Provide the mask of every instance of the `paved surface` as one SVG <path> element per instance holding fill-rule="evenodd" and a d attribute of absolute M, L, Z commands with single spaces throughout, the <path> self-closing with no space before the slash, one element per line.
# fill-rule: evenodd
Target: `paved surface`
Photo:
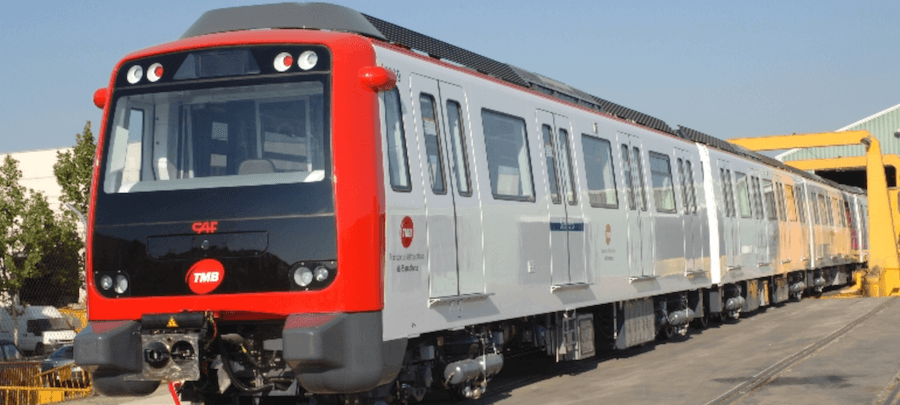
<path fill-rule="evenodd" d="M 810 299 L 769 308 L 735 322 L 713 323 L 705 331 L 692 330 L 688 336 L 627 351 L 599 354 L 597 358 L 579 362 L 555 363 L 541 354 L 507 360 L 503 372 L 488 385 L 488 394 L 471 404 L 529 405 L 620 404 L 708 404 L 722 399 L 722 395 L 768 370 L 777 370 L 744 393 L 738 393 L 721 403 L 754 404 L 897 404 L 900 376 L 900 299 L 866 298 L 862 299 Z M 72 402 L 71 405 L 152 405 L 173 404 L 167 390 L 162 386 L 155 394 L 144 398 L 132 399 L 96 397 Z M 426 401 L 431 404 L 445 403 L 446 399 L 437 396 Z M 837 331 L 843 332 L 833 339 L 826 339 Z M 841 330 L 855 321 L 859 323 L 847 330 Z M 775 364 L 788 365 L 783 368 L 771 368 Z"/>
<path fill-rule="evenodd" d="M 810 300 L 770 308 L 734 323 L 714 324 L 704 331 L 694 331 L 680 341 L 670 341 L 629 352 L 612 359 L 589 360 L 578 366 L 559 365 L 536 358 L 522 361 L 531 363 L 527 368 L 548 370 L 549 374 L 527 385 L 514 387 L 482 398 L 480 403 L 525 405 L 534 404 L 707 404 L 771 366 L 797 353 L 885 303 L 885 298 Z M 900 369 L 900 302 L 892 302 L 884 309 L 810 355 L 801 359 L 763 385 L 731 403 L 748 404 L 882 404 L 876 399 L 886 395 Z M 524 368 L 509 361 L 508 366 L 517 370 Z"/>

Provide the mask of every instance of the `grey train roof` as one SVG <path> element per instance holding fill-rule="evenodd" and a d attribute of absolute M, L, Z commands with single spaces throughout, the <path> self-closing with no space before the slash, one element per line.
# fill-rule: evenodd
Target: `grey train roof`
<path fill-rule="evenodd" d="M 267 29 L 312 29 L 354 33 L 399 45 L 439 59 L 447 60 L 489 76 L 569 102 L 635 123 L 639 125 L 700 143 L 782 169 L 817 181 L 830 182 L 812 174 L 786 165 L 779 161 L 692 129 L 681 126 L 675 131 L 662 120 L 603 99 L 563 83 L 524 69 L 500 62 L 422 34 L 346 7 L 325 3 L 277 3 L 272 4 L 224 8 L 207 11 L 182 35 L 181 39 L 222 32 Z"/>

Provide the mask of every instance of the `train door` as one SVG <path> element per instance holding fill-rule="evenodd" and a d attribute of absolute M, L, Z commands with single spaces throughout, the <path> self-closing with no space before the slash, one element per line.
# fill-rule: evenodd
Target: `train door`
<path fill-rule="evenodd" d="M 641 139 L 635 136 L 619 133 L 620 149 L 620 156 L 628 200 L 627 218 L 629 243 L 628 248 L 628 255 L 631 277 L 650 277 L 654 276 L 652 241 L 652 217 L 649 211 L 646 186 L 647 182 L 645 174 Z"/>
<path fill-rule="evenodd" d="M 795 185 L 794 194 L 799 222 L 799 242 L 797 245 L 799 249 L 797 257 L 799 261 L 798 267 L 808 269 L 813 267 L 812 258 L 811 229 L 814 223 L 813 221 L 811 207 L 808 203 L 808 190 L 805 182 L 795 178 Z"/>
<path fill-rule="evenodd" d="M 412 104 L 415 116 L 420 158 L 423 162 L 423 173 L 426 214 L 425 238 L 427 242 L 430 297 L 441 297 L 483 292 L 484 281 L 481 246 L 480 215 L 468 175 L 464 119 L 467 115 L 465 97 L 460 87 L 421 76 L 412 73 L 410 78 Z"/>
<path fill-rule="evenodd" d="M 763 196 L 763 200 L 766 210 L 766 216 L 765 220 L 767 225 L 767 257 L 765 261 L 769 262 L 770 268 L 774 270 L 780 267 L 778 254 L 779 248 L 779 242 L 780 228 L 779 215 L 783 212 L 779 210 L 780 204 L 776 202 L 776 190 L 776 186 L 780 187 L 780 183 L 775 183 L 764 176 L 761 180 Z M 783 198 L 777 200 L 780 202 Z M 778 193 L 779 197 L 782 194 Z"/>
<path fill-rule="evenodd" d="M 789 267 L 787 266 L 791 261 L 790 244 L 792 240 L 791 235 L 792 230 L 791 221 L 796 219 L 796 213 L 791 214 L 793 199 L 792 191 L 789 198 L 787 190 L 790 186 L 784 183 L 785 178 L 779 177 L 775 178 L 776 201 L 778 205 L 779 220 L 777 237 L 778 241 L 777 246 L 778 246 L 776 259 L 779 267 L 781 267 L 783 271 L 787 271 Z"/>
<path fill-rule="evenodd" d="M 741 247 L 740 224 L 737 215 L 734 186 L 730 162 L 722 160 L 718 160 L 720 183 L 723 195 L 723 203 L 724 207 L 723 214 L 723 238 L 725 244 L 726 270 L 739 269 L 741 266 Z"/>
<path fill-rule="evenodd" d="M 579 206 L 575 172 L 572 156 L 572 141 L 569 123 L 566 117 L 537 109 L 536 116 L 544 144 L 544 150 L 550 184 L 551 199 L 549 213 L 550 218 L 551 270 L 551 285 L 561 285 L 585 282 L 584 227 L 583 214 Z"/>
<path fill-rule="evenodd" d="M 701 269 L 698 261 L 700 257 L 700 246 L 702 243 L 699 227 L 700 220 L 697 214 L 693 178 L 693 172 L 691 160 L 691 156 L 687 151 L 675 148 L 675 154 L 676 160 L 675 164 L 678 177 L 676 181 L 679 185 L 681 198 L 683 202 L 681 215 L 682 219 L 684 234 L 684 249 L 685 267 L 684 271 L 689 272 L 695 271 Z"/>

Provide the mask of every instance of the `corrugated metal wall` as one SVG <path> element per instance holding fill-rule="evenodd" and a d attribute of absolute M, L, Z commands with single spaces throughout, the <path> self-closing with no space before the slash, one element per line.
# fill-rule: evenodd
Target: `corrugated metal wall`
<path fill-rule="evenodd" d="M 873 134 L 880 142 L 883 154 L 900 154 L 900 138 L 895 137 L 894 133 L 900 130 L 900 105 L 895 106 L 837 130 L 837 131 L 860 130 L 866 130 Z M 863 145 L 852 145 L 821 148 L 813 148 L 796 150 L 778 157 L 784 161 L 854 156 L 861 156 L 865 153 Z"/>

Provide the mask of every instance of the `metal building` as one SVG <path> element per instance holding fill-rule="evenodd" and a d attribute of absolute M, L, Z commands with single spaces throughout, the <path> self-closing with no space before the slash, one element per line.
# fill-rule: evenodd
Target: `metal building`
<path fill-rule="evenodd" d="M 883 154 L 900 154 L 900 104 L 894 106 L 839 129 L 836 131 L 867 130 L 879 140 Z M 863 145 L 852 145 L 850 146 L 839 146 L 803 149 L 792 149 L 780 154 L 777 158 L 785 162 L 812 159 L 825 159 L 839 157 L 864 156 L 865 152 Z M 853 170 L 840 173 L 815 171 L 820 175 L 847 184 L 846 180 L 852 181 L 857 171 Z M 888 172 L 889 186 L 893 186 L 892 181 L 894 177 L 893 172 L 894 168 L 887 168 Z M 860 180 L 864 182 L 864 176 Z M 863 186 L 863 184 L 852 184 Z"/>

